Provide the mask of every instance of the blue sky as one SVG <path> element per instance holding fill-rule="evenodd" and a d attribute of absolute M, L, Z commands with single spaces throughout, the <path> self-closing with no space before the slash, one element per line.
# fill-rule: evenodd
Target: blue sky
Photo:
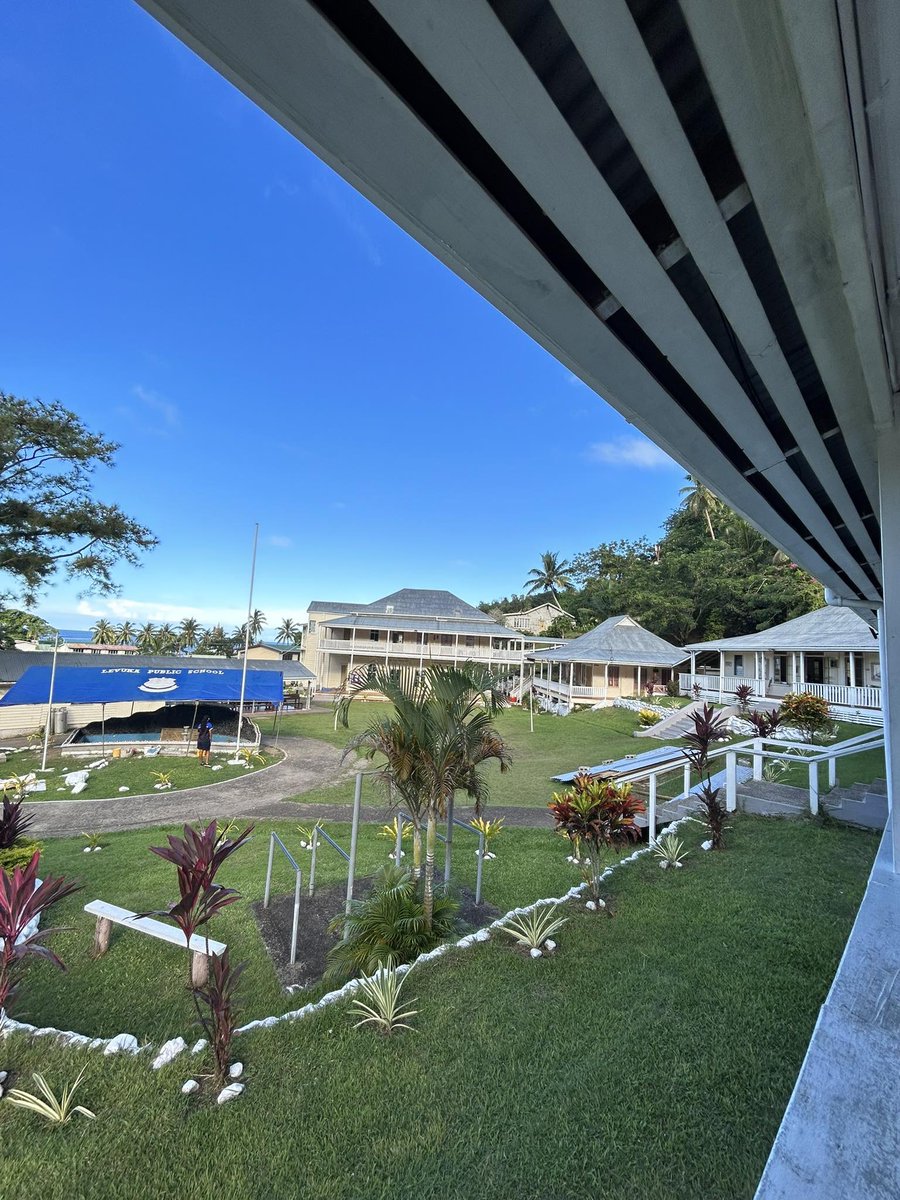
<path fill-rule="evenodd" d="M 370 600 L 401 587 L 444 587 L 473 602 L 516 591 L 547 548 L 567 556 L 605 540 L 654 534 L 676 501 L 683 474 L 587 388 L 137 7 L 117 0 L 74 5 L 68 0 L 11 0 L 0 10 L 0 84 L 4 98 L 0 143 L 7 171 L 0 201 L 0 390 L 60 401 L 122 445 L 115 469 L 97 475 L 97 496 L 117 502 L 156 532 L 161 543 L 139 569 L 119 569 L 120 598 L 82 598 L 63 581 L 47 593 L 38 611 L 64 627 L 89 624 L 95 616 L 239 622 L 245 611 L 254 522 L 261 526 L 255 602 L 270 618 L 301 617 L 310 598 Z"/>

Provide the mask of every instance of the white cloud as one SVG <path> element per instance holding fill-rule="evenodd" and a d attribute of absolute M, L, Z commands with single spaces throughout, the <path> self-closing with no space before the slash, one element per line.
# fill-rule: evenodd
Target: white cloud
<path fill-rule="evenodd" d="M 280 548 L 289 548 L 293 546 L 293 541 L 290 537 L 282 535 L 273 535 L 268 536 L 266 539 L 267 544 Z"/>
<path fill-rule="evenodd" d="M 77 606 L 76 615 L 83 616 L 87 616 L 93 618 L 98 618 L 106 615 L 103 610 L 98 609 L 94 607 L 86 600 L 80 600 Z"/>
<path fill-rule="evenodd" d="M 169 429 L 179 428 L 181 424 L 181 415 L 178 406 L 151 390 L 146 389 L 138 384 L 132 388 L 132 394 L 161 419 L 164 425 Z"/>
<path fill-rule="evenodd" d="M 585 456 L 592 461 L 618 466 L 628 466 L 643 470 L 674 468 L 679 469 L 677 464 L 661 449 L 647 439 L 639 436 L 624 436 L 608 441 L 596 443 L 589 446 Z"/>

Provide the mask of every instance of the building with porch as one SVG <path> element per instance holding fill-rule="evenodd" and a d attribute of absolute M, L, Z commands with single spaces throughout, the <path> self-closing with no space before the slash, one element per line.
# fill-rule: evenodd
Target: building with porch
<path fill-rule="evenodd" d="M 881 672 L 877 629 L 853 609 L 828 606 L 760 632 L 689 645 L 691 672 L 679 675 L 681 689 L 689 695 L 696 684 L 704 696 L 723 700 L 734 696 L 736 687 L 749 683 L 756 697 L 778 701 L 790 692 L 808 691 L 827 700 L 834 715 L 882 721 Z"/>
<path fill-rule="evenodd" d="M 536 696 L 545 702 L 561 704 L 566 707 L 611 703 L 616 698 L 639 697 L 649 685 L 662 691 L 678 666 L 686 660 L 686 652 L 645 629 L 626 614 L 609 618 L 587 633 L 562 644 L 528 655 L 536 670 L 532 684 Z"/>
<path fill-rule="evenodd" d="M 309 606 L 309 626 L 303 662 L 317 677 L 319 689 L 340 691 L 351 677 L 370 664 L 423 666 L 434 661 L 452 664 L 468 661 L 482 662 L 510 683 L 520 678 L 527 653 L 553 643 L 509 629 L 446 590 L 403 589 L 369 604 L 353 606 L 314 601 Z"/>
<path fill-rule="evenodd" d="M 552 624 L 560 618 L 574 626 L 576 620 L 558 605 L 552 602 L 546 602 L 528 609 L 505 613 L 502 618 L 504 624 L 514 629 L 535 634 L 541 634 Z"/>

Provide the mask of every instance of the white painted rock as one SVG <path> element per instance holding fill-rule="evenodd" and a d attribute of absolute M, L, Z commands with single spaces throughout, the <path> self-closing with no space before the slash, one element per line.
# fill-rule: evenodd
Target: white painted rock
<path fill-rule="evenodd" d="M 555 941 L 549 939 L 545 941 L 544 945 L 547 950 L 551 952 L 555 951 L 556 947 Z"/>
<path fill-rule="evenodd" d="M 104 847 L 102 846 L 96 846 L 92 848 L 93 852 L 97 852 L 101 851 Z"/>
<path fill-rule="evenodd" d="M 83 853 L 89 853 L 93 852 L 91 847 L 86 847 L 84 848 L 83 849 Z"/>
<path fill-rule="evenodd" d="M 203 1051 L 208 1044 L 208 1039 L 202 1038 L 195 1043 L 191 1049 L 191 1054 L 195 1055 Z"/>
<path fill-rule="evenodd" d="M 200 1086 L 198 1081 L 193 1079 L 188 1079 L 183 1085 L 181 1089 L 182 1094 L 188 1095 L 198 1091 Z"/>
<path fill-rule="evenodd" d="M 237 1062 L 230 1065 L 229 1070 L 229 1077 L 233 1080 L 239 1079 L 243 1071 L 243 1062 Z"/>
<path fill-rule="evenodd" d="M 139 1045 L 136 1037 L 128 1033 L 122 1033 L 110 1039 L 103 1052 L 105 1056 L 109 1056 L 119 1053 L 137 1054 L 139 1051 Z"/>
<path fill-rule="evenodd" d="M 673 865 L 678 869 L 682 868 L 684 864 L 681 862 L 677 862 Z"/>
<path fill-rule="evenodd" d="M 240 1083 L 231 1083 L 224 1088 L 219 1094 L 217 1098 L 217 1104 L 221 1105 L 238 1096 L 244 1091 L 244 1085 Z"/>
<path fill-rule="evenodd" d="M 130 791 L 130 787 L 123 785 L 118 788 L 119 793 L 126 793 Z"/>
<path fill-rule="evenodd" d="M 489 930 L 485 928 L 478 931 L 473 935 L 473 940 L 479 942 L 487 942 L 490 938 L 490 934 Z"/>
<path fill-rule="evenodd" d="M 90 773 L 86 769 L 74 772 L 70 772 L 63 776 L 63 782 L 68 786 L 73 788 L 78 785 L 86 784 Z"/>
<path fill-rule="evenodd" d="M 183 1038 L 179 1036 L 164 1043 L 152 1064 L 152 1069 L 157 1070 L 171 1062 L 186 1049 L 186 1044 Z"/>
<path fill-rule="evenodd" d="M 660 861 L 659 865 L 660 869 L 667 869 L 669 865 L 668 861 L 662 860 L 664 861 Z"/>
<path fill-rule="evenodd" d="M 65 787 L 61 786 L 57 787 L 57 792 L 64 792 L 66 791 Z"/>
<path fill-rule="evenodd" d="M 5 1071 L 0 1071 L 0 1084 L 4 1083 L 8 1077 L 8 1073 Z"/>
<path fill-rule="evenodd" d="M 537 958 L 542 957 L 542 952 L 539 948 L 533 947 L 530 951 L 530 956 L 533 958 Z"/>
<path fill-rule="evenodd" d="M 585 907 L 590 911 L 596 911 L 597 907 L 596 903 L 592 900 L 586 901 Z"/>
<path fill-rule="evenodd" d="M 705 841 L 701 844 L 701 849 L 705 851 L 709 851 L 713 848 L 713 844 L 712 839 Z"/>
<path fill-rule="evenodd" d="M 601 899 L 596 902 L 597 909 L 602 909 L 606 908 L 606 902 Z"/>
<path fill-rule="evenodd" d="M 222 769 L 222 765 L 215 765 L 210 769 L 213 771 L 219 771 Z"/>

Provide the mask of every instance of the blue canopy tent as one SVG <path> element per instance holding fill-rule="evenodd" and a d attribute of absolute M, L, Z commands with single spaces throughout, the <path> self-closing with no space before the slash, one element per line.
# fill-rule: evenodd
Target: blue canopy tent
<path fill-rule="evenodd" d="M 162 668 L 113 666 L 107 667 L 62 667 L 57 669 L 53 690 L 53 701 L 63 703 L 102 703 L 159 700 L 169 703 L 191 701 L 236 702 L 240 699 L 242 670 L 233 668 L 166 667 Z M 29 667 L 0 701 L 1 706 L 47 703 L 50 695 L 50 666 Z M 283 676 L 280 671 L 247 671 L 244 696 L 246 700 L 268 702 L 280 705 L 283 700 Z"/>
<path fill-rule="evenodd" d="M 114 702 L 144 702 L 157 700 L 165 704 L 192 702 L 197 706 L 201 702 L 238 703 L 241 696 L 242 670 L 215 666 L 205 667 L 187 666 L 145 667 L 111 666 L 57 668 L 51 685 L 51 666 L 30 666 L 0 701 L 1 706 L 60 703 L 101 705 L 101 721 L 105 732 L 105 705 Z M 268 670 L 248 670 L 244 690 L 244 700 L 265 702 L 280 706 L 283 701 L 283 672 Z"/>

